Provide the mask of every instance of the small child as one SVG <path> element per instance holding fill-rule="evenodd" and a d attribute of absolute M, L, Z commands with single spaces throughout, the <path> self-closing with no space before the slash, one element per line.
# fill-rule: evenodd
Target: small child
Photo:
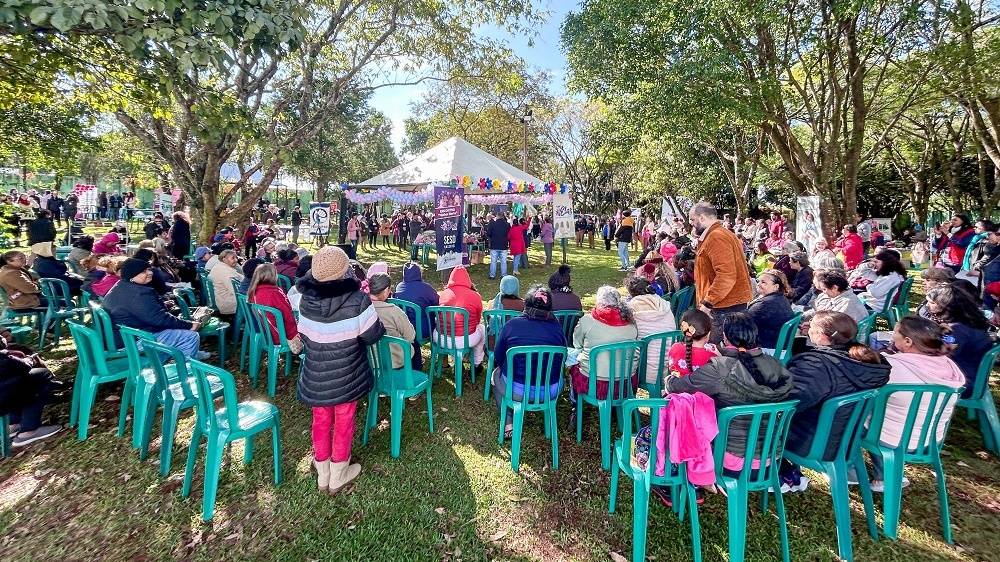
<path fill-rule="evenodd" d="M 684 336 L 684 342 L 675 343 L 668 351 L 669 365 L 669 370 L 679 376 L 684 377 L 689 375 L 695 370 L 707 363 L 719 353 L 714 345 L 708 343 L 712 325 L 710 315 L 693 308 L 682 315 L 680 329 Z"/>

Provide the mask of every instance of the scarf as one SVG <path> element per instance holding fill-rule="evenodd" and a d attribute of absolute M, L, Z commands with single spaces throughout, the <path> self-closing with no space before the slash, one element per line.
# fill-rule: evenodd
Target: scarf
<path fill-rule="evenodd" d="M 554 317 L 550 311 L 533 307 L 525 306 L 523 313 L 524 316 L 530 319 L 539 320 L 554 320 Z"/>
<path fill-rule="evenodd" d="M 591 310 L 591 315 L 594 319 L 604 324 L 615 327 L 628 326 L 629 322 L 623 319 L 620 310 L 616 308 L 598 306 Z"/>

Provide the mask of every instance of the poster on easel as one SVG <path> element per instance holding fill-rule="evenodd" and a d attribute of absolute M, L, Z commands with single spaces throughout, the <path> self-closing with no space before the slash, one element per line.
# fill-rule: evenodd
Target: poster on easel
<path fill-rule="evenodd" d="M 309 211 L 309 226 L 310 230 L 309 235 L 314 236 L 325 237 L 329 235 L 330 231 L 331 217 L 331 204 L 328 202 L 310 202 Z"/>
<path fill-rule="evenodd" d="M 822 229 L 820 209 L 820 198 L 817 196 L 801 196 L 797 198 L 796 207 L 796 217 L 795 228 L 796 239 L 804 244 L 808 253 L 812 254 L 815 243 L 822 238 Z"/>
<path fill-rule="evenodd" d="M 575 221 L 573 211 L 572 199 L 570 195 L 566 194 L 554 194 L 552 198 L 553 212 L 553 220 L 555 231 L 554 239 L 571 239 L 575 238 Z"/>
<path fill-rule="evenodd" d="M 464 221 L 463 217 L 464 201 L 464 190 L 460 188 L 454 188 L 442 186 L 434 186 L 434 219 L 435 241 L 437 257 L 437 271 L 447 270 L 462 265 L 465 257 L 464 246 Z"/>

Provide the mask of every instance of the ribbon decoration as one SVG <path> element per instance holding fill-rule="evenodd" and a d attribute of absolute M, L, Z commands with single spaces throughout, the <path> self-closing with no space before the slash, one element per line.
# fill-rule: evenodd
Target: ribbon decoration
<path fill-rule="evenodd" d="M 466 195 L 466 203 L 489 205 L 496 205 L 506 203 L 543 205 L 551 202 L 553 193 L 566 193 L 553 182 L 544 186 L 525 185 L 532 186 L 532 191 L 517 191 L 523 187 L 524 182 L 509 182 L 502 188 L 506 190 L 496 193 L 487 192 L 482 195 Z M 355 204 L 369 204 L 381 201 L 388 200 L 400 205 L 413 205 L 433 201 L 433 184 L 423 189 L 415 191 L 401 191 L 387 186 L 383 186 L 369 192 L 361 192 L 356 190 L 344 189 L 344 197 Z M 481 185 L 500 185 L 499 181 L 480 178 Z M 448 183 L 456 186 L 472 179 L 465 175 L 462 182 L 454 180 Z M 551 188 L 557 191 L 546 191 Z"/>
<path fill-rule="evenodd" d="M 552 194 L 535 195 L 537 196 L 512 193 L 512 194 L 470 195 L 465 198 L 467 203 L 487 205 L 489 206 L 507 203 L 523 204 L 542 205 L 550 203 L 552 199 Z"/>
<path fill-rule="evenodd" d="M 350 201 L 357 204 L 369 204 L 385 200 L 389 200 L 401 205 L 412 205 L 427 202 L 433 200 L 433 187 L 428 187 L 418 191 L 407 192 L 383 186 L 375 190 L 365 193 L 354 190 L 344 190 L 344 196 Z"/>
<path fill-rule="evenodd" d="M 467 176 L 457 176 L 448 181 L 451 188 L 460 186 L 474 191 L 518 193 L 553 194 L 558 193 L 565 194 L 570 192 L 570 184 L 562 183 L 557 183 L 553 181 L 537 185 L 533 182 L 526 182 L 522 180 L 505 182 L 487 177 L 473 178 L 475 177 Z"/>

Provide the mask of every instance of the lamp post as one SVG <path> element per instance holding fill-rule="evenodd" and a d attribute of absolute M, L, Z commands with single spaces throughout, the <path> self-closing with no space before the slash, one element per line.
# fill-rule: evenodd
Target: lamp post
<path fill-rule="evenodd" d="M 524 104 L 521 108 L 521 114 L 519 119 L 523 126 L 522 169 L 527 174 L 528 168 L 528 127 L 532 117 L 533 113 L 528 105 Z"/>

